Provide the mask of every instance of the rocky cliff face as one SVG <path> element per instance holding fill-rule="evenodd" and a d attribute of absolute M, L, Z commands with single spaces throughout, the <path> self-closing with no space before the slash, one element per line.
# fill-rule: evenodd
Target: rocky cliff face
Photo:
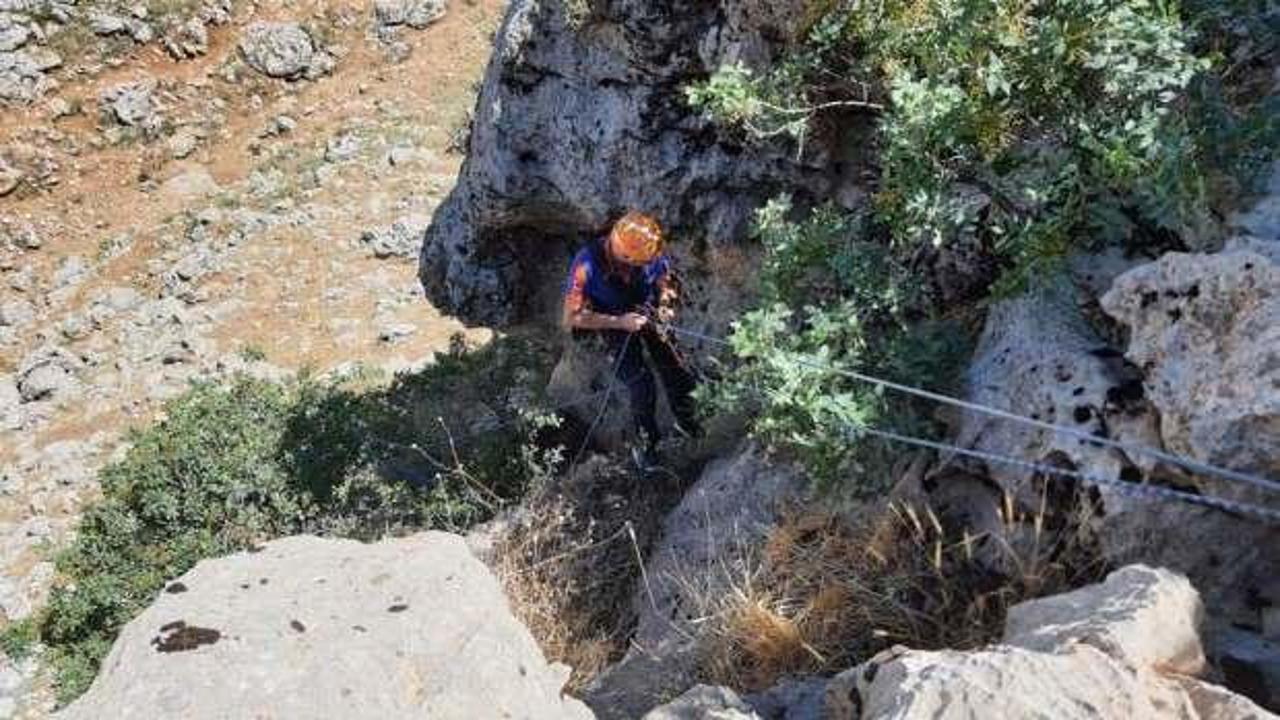
<path fill-rule="evenodd" d="M 700 246 L 726 247 L 744 236 L 753 209 L 779 191 L 829 196 L 836 190 L 842 171 L 817 141 L 800 162 L 789 152 L 740 145 L 695 115 L 684 101 L 683 87 L 729 61 L 760 63 L 800 29 L 805 3 L 735 2 L 695 3 L 600 0 L 576 3 L 544 0 L 514 0 L 499 31 L 472 122 L 469 155 L 457 185 L 426 233 L 419 266 L 422 282 L 433 302 L 473 323 L 508 323 L 538 309 L 537 292 L 548 276 L 530 271 L 540 263 L 566 263 L 564 248 L 606 225 L 623 209 L 634 206 L 656 214 L 674 234 L 677 254 L 689 259 Z M 733 276 L 731 268 L 714 267 L 721 278 Z"/>
<path fill-rule="evenodd" d="M 1233 500 L 1272 510 L 1280 508 L 1280 494 L 1268 489 L 1199 472 L 1142 451 L 1144 447 L 1274 480 L 1280 476 L 1280 311 L 1276 303 L 1280 295 L 1280 234 L 1276 230 L 1276 198 L 1280 196 L 1280 167 L 1267 194 L 1234 221 L 1235 234 L 1218 253 L 1169 253 L 1150 259 L 1104 255 L 1078 258 L 1070 281 L 1055 289 L 999 302 L 992 308 L 967 378 L 969 400 L 1123 443 L 1125 447 L 1102 447 L 1081 438 L 974 413 L 960 414 L 955 426 L 959 445 L 1084 474 L 1083 482 L 1039 472 L 1024 465 L 944 460 L 933 479 L 943 484 L 960 476 L 986 478 L 1030 509 L 1046 501 L 1049 514 L 1066 524 L 1082 517 L 1104 555 L 1117 563 L 1137 559 L 1186 572 L 1203 592 L 1212 617 L 1207 634 L 1213 657 L 1250 687 L 1251 696 L 1269 706 L 1280 705 L 1274 607 L 1280 606 L 1279 559 L 1280 529 L 1264 518 L 1127 493 L 1126 485 L 1151 485 Z"/>

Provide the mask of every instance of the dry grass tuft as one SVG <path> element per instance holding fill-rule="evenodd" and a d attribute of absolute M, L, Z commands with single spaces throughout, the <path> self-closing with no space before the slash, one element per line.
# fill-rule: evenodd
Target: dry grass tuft
<path fill-rule="evenodd" d="M 1071 527 L 1049 534 L 1042 513 L 1019 514 L 1009 501 L 1000 509 L 1004 527 L 983 537 L 949 527 L 929 509 L 895 504 L 855 519 L 824 510 L 799 507 L 785 514 L 744 571 L 729 580 L 732 590 L 717 597 L 701 598 L 703 667 L 708 680 L 749 691 L 767 687 L 785 675 L 832 672 L 847 668 L 896 643 L 922 649 L 978 647 L 998 638 L 1007 609 L 1021 600 L 1062 591 L 1099 579 L 1105 570 L 1085 532 Z M 1012 568 L 1007 572 L 995 572 L 992 567 Z"/>
<path fill-rule="evenodd" d="M 572 474 L 550 480 L 531 494 L 521 515 L 512 521 L 496 545 L 493 563 L 516 615 L 526 624 L 549 660 L 569 665 L 573 671 L 566 690 L 575 692 L 624 654 L 637 619 L 632 603 L 638 575 L 634 535 L 642 551 L 655 534 L 668 499 L 643 483 L 636 483 L 630 472 L 595 456 L 582 463 Z"/>
<path fill-rule="evenodd" d="M 611 561 L 607 557 L 629 547 L 621 543 L 626 539 L 616 531 L 604 537 L 593 527 L 577 533 L 580 524 L 571 510 L 564 506 L 541 509 L 511 529 L 497 546 L 495 568 L 517 617 L 528 627 L 549 660 L 566 664 L 573 670 L 566 690 L 579 690 L 625 650 L 625 612 L 616 605 L 619 598 L 628 597 L 633 581 L 632 563 Z"/>

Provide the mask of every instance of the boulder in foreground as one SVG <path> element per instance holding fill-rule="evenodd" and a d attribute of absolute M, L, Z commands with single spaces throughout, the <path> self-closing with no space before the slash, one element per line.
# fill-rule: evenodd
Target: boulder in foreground
<path fill-rule="evenodd" d="M 148 609 L 126 626 L 90 690 L 59 716 L 68 719 L 140 718 L 198 720 L 202 718 L 432 718 L 436 720 L 487 718 L 566 720 L 593 717 L 581 703 L 561 695 L 568 669 L 548 665 L 527 629 L 512 616 L 498 583 L 456 535 L 431 532 L 373 544 L 303 536 L 273 541 L 258 551 L 205 561 L 166 588 Z"/>

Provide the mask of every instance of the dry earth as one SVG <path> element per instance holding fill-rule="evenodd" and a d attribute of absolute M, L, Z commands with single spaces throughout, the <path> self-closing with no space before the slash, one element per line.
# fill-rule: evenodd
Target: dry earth
<path fill-rule="evenodd" d="M 450 142 L 467 117 L 503 4 L 497 0 L 455 0 L 444 17 L 424 29 L 378 27 L 372 2 L 269 3 L 233 6 L 229 23 L 209 26 L 208 53 L 190 60 L 175 61 L 156 43 L 127 46 L 121 54 L 65 64 L 52 74 L 59 85 L 28 107 L 0 106 L 0 169 L 15 168 L 23 179 L 0 196 L 0 606 L 4 622 L 21 618 L 38 605 L 50 577 L 49 549 L 62 543 L 84 501 L 94 495 L 94 471 L 121 447 L 124 431 L 154 418 L 163 400 L 181 392 L 191 380 L 237 371 L 277 377 L 305 368 L 325 373 L 358 364 L 391 372 L 424 364 L 459 331 L 473 344 L 487 340 L 486 330 L 468 330 L 424 302 L 415 274 L 420 232 L 455 179 L 461 156 L 449 152 Z M 332 73 L 314 80 L 272 80 L 248 68 L 237 47 L 247 25 L 262 20 L 298 21 L 337 59 Z M 140 81 L 148 84 L 155 131 L 141 132 L 110 118 L 104 91 Z M 0 716 L 43 712 L 0 705 Z M 12 668 L 2 669 L 0 686 L 11 684 Z"/>

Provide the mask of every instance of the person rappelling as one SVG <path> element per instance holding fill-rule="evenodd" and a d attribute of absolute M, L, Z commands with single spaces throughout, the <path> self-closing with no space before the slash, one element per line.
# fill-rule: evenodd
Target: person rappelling
<path fill-rule="evenodd" d="M 664 252 L 664 233 L 655 218 L 633 210 L 620 217 L 607 235 L 592 239 L 574 256 L 564 288 L 563 325 L 576 336 L 601 335 L 609 351 L 616 379 L 627 387 L 637 440 L 632 451 L 642 472 L 658 468 L 658 445 L 662 437 L 656 415 L 656 384 L 649 363 L 661 378 L 674 419 L 675 432 L 689 438 L 701 436 L 692 395 L 698 381 L 675 343 L 662 327 L 674 321 L 681 290 L 669 257 Z"/>

